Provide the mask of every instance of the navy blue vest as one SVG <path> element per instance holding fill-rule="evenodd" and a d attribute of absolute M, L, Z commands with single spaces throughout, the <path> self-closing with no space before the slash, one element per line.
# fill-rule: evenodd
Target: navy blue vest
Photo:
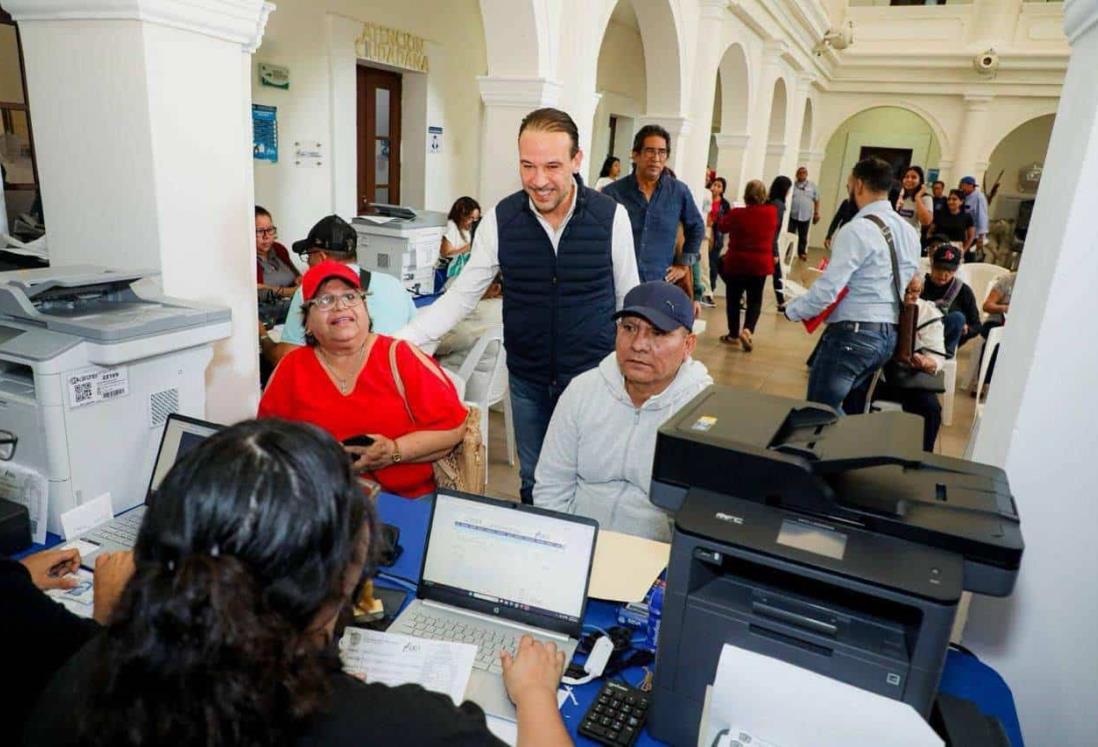
<path fill-rule="evenodd" d="M 498 227 L 499 262 L 503 279 L 503 308 L 504 338 L 509 374 L 533 383 L 565 386 L 573 377 L 596 366 L 615 346 L 615 325 L 612 319 L 616 306 L 612 258 L 612 233 L 616 201 L 584 186 L 579 176 L 575 209 L 561 237 L 556 255 L 546 232 L 529 206 L 529 197 L 522 190 L 503 199 L 495 208 Z"/>

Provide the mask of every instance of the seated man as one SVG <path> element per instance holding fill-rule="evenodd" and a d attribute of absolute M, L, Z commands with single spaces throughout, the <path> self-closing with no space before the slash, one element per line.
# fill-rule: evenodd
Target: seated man
<path fill-rule="evenodd" d="M 367 309 L 375 333 L 391 335 L 411 320 L 416 310 L 411 296 L 398 279 L 385 273 L 366 271 L 357 265 L 357 232 L 337 215 L 330 215 L 315 224 L 305 239 L 295 242 L 292 247 L 294 252 L 305 257 L 309 268 L 327 260 L 332 260 L 349 266 L 359 273 L 363 290 L 367 293 Z M 302 313 L 302 291 L 299 285 L 290 302 L 285 324 L 279 342 L 275 343 L 264 331 L 260 333 L 260 349 L 265 359 L 275 365 L 290 352 L 305 344 L 304 317 Z"/>
<path fill-rule="evenodd" d="M 940 244 L 932 256 L 931 272 L 927 275 L 921 298 L 934 303 L 944 316 L 945 351 L 948 358 L 954 357 L 959 346 L 980 333 L 980 313 L 974 293 L 970 287 L 956 276 L 961 260 L 961 251 L 951 244 Z"/>
<path fill-rule="evenodd" d="M 595 518 L 602 529 L 623 532 L 662 541 L 670 541 L 670 518 L 648 500 L 657 429 L 683 405 L 713 382 L 703 364 L 690 358 L 697 341 L 692 331 L 693 303 L 681 289 L 661 280 L 636 285 L 625 297 L 622 310 L 614 315 L 618 322 L 615 351 L 602 360 L 598 367 L 576 377 L 563 393 L 550 422 L 537 466 L 533 498 L 535 505 Z"/>

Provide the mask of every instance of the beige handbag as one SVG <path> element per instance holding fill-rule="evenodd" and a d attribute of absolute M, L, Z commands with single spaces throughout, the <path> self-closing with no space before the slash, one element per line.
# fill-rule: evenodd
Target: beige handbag
<path fill-rule="evenodd" d="M 433 463 L 434 475 L 437 487 L 473 493 L 482 493 L 486 486 L 486 450 L 481 429 L 481 418 L 479 410 L 475 405 L 466 404 L 468 412 L 464 437 L 450 452 Z M 401 341 L 396 340 L 390 345 L 389 354 L 392 376 L 410 419 L 414 424 L 416 420 L 410 407 L 396 360 L 396 350 Z M 449 381 L 444 372 L 440 371 L 438 365 L 415 347 L 410 347 L 431 372 L 445 381 Z"/>

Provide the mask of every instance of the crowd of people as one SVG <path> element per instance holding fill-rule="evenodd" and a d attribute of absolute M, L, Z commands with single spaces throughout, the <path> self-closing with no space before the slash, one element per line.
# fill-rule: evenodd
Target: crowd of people
<path fill-rule="evenodd" d="M 986 234 L 987 203 L 967 178 L 948 196 L 913 166 L 896 182 L 891 165 L 873 157 L 857 162 L 848 177 L 847 196 L 826 233 L 830 260 L 808 292 L 793 299 L 784 296 L 777 243 L 783 228 L 796 237 L 797 255 L 806 261 L 809 228 L 820 221 L 819 192 L 804 166 L 767 184 L 750 179 L 735 202 L 727 180 L 714 174 L 704 207 L 667 166 L 672 136 L 656 124 L 640 128 L 632 144 L 630 174 L 611 156 L 593 189 L 583 183 L 578 127 L 564 111 L 543 107 L 526 115 L 517 134 L 517 166 L 523 187 L 485 210 L 470 196 L 455 201 L 438 252 L 441 295 L 420 310 L 396 278 L 357 265 L 357 231 L 337 215 L 324 216 L 292 249 L 308 269 L 298 270 L 265 208 L 255 208 L 259 348 L 270 372 L 254 419 L 227 428 L 181 456 L 149 504 L 133 556 L 105 554 L 97 563 L 95 622 L 76 621 L 41 594 L 80 562 L 77 549 L 57 551 L 0 566 L 3 595 L 22 600 L 5 624 L 53 647 L 40 681 L 28 681 L 14 712 L 27 744 L 268 744 L 345 744 L 367 733 L 400 733 L 413 744 L 496 744 L 479 709 L 409 686 L 367 685 L 341 673 L 335 649 L 349 605 L 370 575 L 379 545 L 377 521 L 363 479 L 410 500 L 437 490 L 433 464 L 461 448 L 471 416 L 440 359 L 453 354 L 458 326 L 484 311 L 483 325 L 502 324 L 523 502 L 595 518 L 601 527 L 663 541 L 671 537 L 670 517 L 647 500 L 658 428 L 714 380 L 695 357 L 694 321 L 721 279 L 727 288 L 728 345 L 752 351 L 767 277 L 772 277 L 779 311 L 792 322 L 825 317 L 827 325 L 814 354 L 805 398 L 847 412 L 863 411 L 870 381 L 895 356 L 901 307 L 916 308 L 916 334 L 905 361 L 909 373 L 935 377 L 960 345 L 1006 321 L 1014 276 L 998 281 L 980 309 L 956 270 Z M 519 744 L 568 744 L 554 694 L 565 662 L 554 646 L 526 638 L 515 654 L 501 653 L 504 682 L 518 709 Z M 924 418 L 924 449 L 932 449 L 942 415 L 933 388 L 908 386 L 888 373 L 878 390 Z M 923 249 L 930 252 L 931 272 L 918 270 Z"/>

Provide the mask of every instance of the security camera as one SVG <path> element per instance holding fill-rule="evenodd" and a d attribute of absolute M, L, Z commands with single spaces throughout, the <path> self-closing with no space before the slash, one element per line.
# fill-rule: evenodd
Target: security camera
<path fill-rule="evenodd" d="M 815 47 L 814 52 L 818 57 L 829 47 L 835 50 L 843 50 L 853 44 L 854 38 L 854 29 L 852 21 L 848 21 L 846 25 L 837 29 L 832 29 L 828 31 Z"/>
<path fill-rule="evenodd" d="M 973 59 L 973 65 L 976 71 L 984 75 L 994 75 L 1000 66 L 1000 58 L 997 52 L 992 48 L 977 54 Z"/>

